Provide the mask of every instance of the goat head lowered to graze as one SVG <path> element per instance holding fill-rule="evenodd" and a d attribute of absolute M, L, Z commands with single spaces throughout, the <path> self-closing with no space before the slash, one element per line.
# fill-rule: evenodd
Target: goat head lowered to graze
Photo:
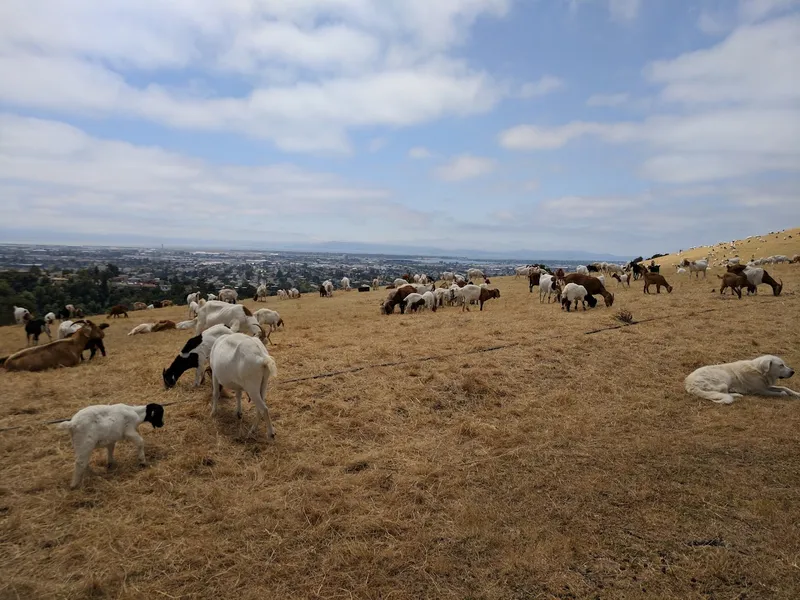
<path fill-rule="evenodd" d="M 565 276 L 564 281 L 565 285 L 568 283 L 575 283 L 586 288 L 588 294 L 593 296 L 599 294 L 603 297 L 606 307 L 612 307 L 614 300 L 614 295 L 606 290 L 602 282 L 596 277 L 578 273 L 571 273 Z"/>
<path fill-rule="evenodd" d="M 783 287 L 782 280 L 776 281 L 772 278 L 766 270 L 760 267 L 751 267 L 747 265 L 731 265 L 727 267 L 727 272 L 739 275 L 741 274 L 745 275 L 749 283 L 748 288 L 748 293 L 757 293 L 757 285 L 766 284 L 772 288 L 774 296 L 779 296 Z"/>

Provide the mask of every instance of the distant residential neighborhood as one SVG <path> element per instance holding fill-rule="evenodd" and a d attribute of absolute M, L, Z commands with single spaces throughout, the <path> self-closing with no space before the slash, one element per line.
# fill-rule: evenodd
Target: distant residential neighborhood
<path fill-rule="evenodd" d="M 215 292 L 225 287 L 237 289 L 240 298 L 253 297 L 258 286 L 264 283 L 272 296 L 280 289 L 297 288 L 302 293 L 314 292 L 326 278 L 337 282 L 346 275 L 354 288 L 377 278 L 386 283 L 405 273 L 424 273 L 435 280 L 442 271 L 465 272 L 470 266 L 480 266 L 489 277 L 512 274 L 515 266 L 524 263 L 507 260 L 471 260 L 460 257 L 383 255 L 341 253 L 179 249 L 94 246 L 3 244 L 0 248 L 0 323 L 8 323 L 14 305 L 23 305 L 37 312 L 47 312 L 67 303 L 80 304 L 89 314 L 102 312 L 117 303 L 150 302 L 167 299 L 181 304 L 190 291 Z M 558 261 L 554 266 L 571 266 L 575 261 Z"/>

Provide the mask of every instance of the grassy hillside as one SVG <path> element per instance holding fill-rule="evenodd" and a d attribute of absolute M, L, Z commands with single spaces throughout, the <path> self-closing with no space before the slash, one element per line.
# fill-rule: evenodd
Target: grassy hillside
<path fill-rule="evenodd" d="M 159 318 L 183 319 L 185 306 L 142 312 L 112 321 L 107 333 L 108 356 L 75 368 L 41 373 L 0 373 L 0 428 L 17 428 L 0 432 L 0 598 L 207 598 L 244 600 L 268 598 L 796 598 L 800 593 L 797 558 L 800 553 L 800 455 L 797 451 L 800 405 L 792 400 L 746 397 L 727 407 L 690 397 L 683 391 L 683 377 L 701 365 L 776 353 L 800 371 L 800 265 L 776 265 L 769 270 L 786 283 L 783 295 L 774 298 L 765 286 L 755 298 L 719 297 L 717 278 L 691 280 L 668 274 L 674 293 L 644 296 L 640 282 L 616 292 L 615 306 L 567 314 L 554 305 L 540 304 L 523 279 L 497 278 L 502 297 L 466 314 L 452 308 L 426 314 L 381 316 L 377 307 L 385 292 L 335 294 L 266 304 L 280 311 L 287 328 L 272 335 L 280 378 L 267 395 L 277 440 L 242 438 L 232 399 L 223 400 L 217 417 L 209 417 L 210 383 L 193 390 L 188 372 L 173 390 L 164 391 L 159 375 L 191 333 L 176 331 L 130 337 L 125 334 L 138 323 Z M 117 445 L 118 469 L 106 472 L 104 452 L 96 451 L 92 464 L 96 472 L 78 492 L 67 489 L 74 459 L 68 435 L 42 422 L 69 416 L 87 404 L 167 402 L 164 429 L 141 428 L 151 466 L 139 470 L 131 444 Z M 0 327 L 0 355 L 25 345 L 22 327 Z M 617 309 L 630 310 L 638 325 L 612 329 Z M 244 425 L 252 423 L 252 404 L 245 402 Z M 797 377 L 785 383 L 800 390 Z"/>
<path fill-rule="evenodd" d="M 730 240 L 714 244 L 700 246 L 693 249 L 683 249 L 683 252 L 677 252 L 661 258 L 657 259 L 660 264 L 670 266 L 674 263 L 678 263 L 682 259 L 695 260 L 707 257 L 711 249 L 715 251 L 718 258 L 739 256 L 743 261 L 749 261 L 752 257 L 761 258 L 776 255 L 785 255 L 790 258 L 794 255 L 800 253 L 800 227 L 758 236 L 747 239 L 735 241 L 736 250 L 730 250 Z"/>

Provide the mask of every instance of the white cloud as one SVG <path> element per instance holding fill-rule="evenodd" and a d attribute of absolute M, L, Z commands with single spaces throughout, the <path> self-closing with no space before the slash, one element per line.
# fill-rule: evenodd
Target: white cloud
<path fill-rule="evenodd" d="M 800 5 L 800 0 L 739 0 L 738 4 L 732 1 L 721 4 L 715 11 L 705 10 L 701 11 L 697 24 L 698 28 L 704 33 L 711 35 L 717 35 L 729 32 L 739 25 L 758 22 L 768 17 L 787 12 Z"/>
<path fill-rule="evenodd" d="M 125 3 L 86 0 L 65 4 L 57 0 L 6 0 L 0 11 L 0 102 L 17 107 L 98 118 L 117 117 L 145 119 L 171 127 L 204 131 L 231 131 L 274 141 L 281 149 L 291 151 L 349 151 L 348 129 L 361 126 L 403 126 L 423 123 L 446 115 L 465 116 L 490 110 L 509 91 L 487 74 L 447 55 L 465 40 L 474 21 L 483 16 L 502 18 L 509 9 L 510 0 L 450 0 L 432 5 L 424 0 L 308 0 L 288 3 L 257 0 L 233 2 L 160 2 L 153 0 Z M 202 83 L 197 85 L 180 69 L 186 69 Z"/>
<path fill-rule="evenodd" d="M 607 143 L 635 143 L 644 145 L 651 152 L 641 166 L 641 174 L 652 180 L 673 183 L 684 183 L 746 177 L 763 173 L 800 171 L 800 79 L 790 76 L 800 59 L 800 16 L 791 16 L 755 25 L 744 25 L 715 46 L 651 64 L 643 71 L 650 81 L 662 86 L 660 96 L 663 103 L 681 108 L 680 112 L 653 116 L 641 122 L 604 123 L 576 121 L 559 126 L 519 125 L 500 132 L 499 143 L 505 148 L 515 150 L 545 150 L 559 148 L 577 139 L 591 137 Z"/>
<path fill-rule="evenodd" d="M 754 22 L 769 16 L 775 14 L 789 10 L 800 5 L 800 0 L 740 0 L 738 12 L 741 19 L 746 22 Z"/>
<path fill-rule="evenodd" d="M 368 149 L 371 153 L 375 153 L 385 147 L 388 142 L 387 138 L 380 137 L 376 137 L 369 141 Z"/>
<path fill-rule="evenodd" d="M 309 171 L 290 164 L 247 166 L 219 165 L 154 147 L 146 147 L 95 138 L 72 126 L 53 121 L 19 117 L 0 113 L 0 193 L 6 200 L 3 224 L 5 228 L 24 227 L 43 220 L 75 233 L 106 231 L 193 238 L 196 242 L 237 239 L 243 230 L 286 231 L 292 223 L 309 237 L 334 238 L 336 226 L 359 228 L 365 218 L 378 223 L 393 222 L 418 227 L 431 221 L 430 215 L 397 203 L 386 189 L 350 183 L 332 174 Z"/>
<path fill-rule="evenodd" d="M 540 181 L 536 179 L 532 179 L 527 181 L 523 185 L 523 189 L 528 192 L 537 191 L 540 187 Z"/>
<path fill-rule="evenodd" d="M 734 19 L 724 13 L 704 11 L 699 14 L 697 25 L 700 30 L 708 35 L 717 35 L 728 32 L 734 27 Z"/>
<path fill-rule="evenodd" d="M 622 105 L 628 102 L 629 98 L 629 94 L 625 93 L 618 93 L 614 94 L 595 94 L 589 97 L 586 102 L 587 106 L 600 107 L 614 107 Z"/>
<path fill-rule="evenodd" d="M 609 10 L 613 19 L 620 21 L 629 21 L 635 19 L 638 15 L 641 3 L 640 0 L 608 0 Z"/>
<path fill-rule="evenodd" d="M 491 173 L 496 167 L 496 163 L 493 159 L 468 155 L 467 154 L 455 157 L 447 163 L 436 168 L 435 173 L 438 178 L 445 181 L 454 182 L 461 181 L 478 177 Z"/>
<path fill-rule="evenodd" d="M 433 157 L 431 151 L 424 147 L 418 146 L 410 149 L 408 153 L 409 157 L 416 160 L 421 160 Z"/>
<path fill-rule="evenodd" d="M 644 71 L 647 78 L 654 83 L 663 85 L 662 99 L 689 104 L 743 102 L 765 104 L 796 102 L 800 97 L 800 78 L 792 76 L 800 59 L 800 16 L 793 16 L 756 25 L 740 27 L 719 44 L 709 49 L 687 53 L 675 59 L 653 63 Z"/>
<path fill-rule="evenodd" d="M 630 139 L 633 134 L 629 125 L 625 124 L 617 124 L 611 125 L 600 123 L 576 121 L 565 125 L 550 128 L 531 125 L 522 125 L 513 127 L 501 132 L 498 138 L 500 145 L 507 149 L 514 150 L 543 150 L 561 148 L 569 142 L 584 136 L 593 135 L 599 136 L 612 141 L 622 141 Z"/>
<path fill-rule="evenodd" d="M 522 85 L 519 92 L 519 96 L 526 99 L 544 96 L 563 88 L 564 82 L 559 78 L 550 75 L 546 75 L 537 81 L 533 82 L 529 82 Z"/>

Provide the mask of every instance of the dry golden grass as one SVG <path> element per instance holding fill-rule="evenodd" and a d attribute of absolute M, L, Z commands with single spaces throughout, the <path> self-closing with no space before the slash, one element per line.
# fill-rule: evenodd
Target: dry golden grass
<path fill-rule="evenodd" d="M 778 232 L 736 242 L 736 251 L 729 250 L 729 241 L 717 243 L 712 246 L 716 250 L 720 261 L 725 254 L 729 257 L 738 256 L 747 261 L 753 257 L 762 258 L 777 255 L 787 255 L 790 259 L 795 254 L 800 253 L 800 228 L 793 228 Z M 681 253 L 674 253 L 656 260 L 660 264 L 670 266 L 684 258 L 691 260 L 701 259 L 707 256 L 710 248 L 704 247 L 699 247 L 691 250 L 685 250 Z M 760 242 L 761 238 L 766 239 L 766 242 Z"/>
<path fill-rule="evenodd" d="M 185 306 L 131 314 L 131 318 L 112 320 L 106 339 L 108 357 L 49 373 L 1 373 L 0 428 L 22 427 L 0 432 L 0 598 L 206 598 L 243 600 L 269 598 L 797 598 L 800 594 L 800 403 L 786 399 L 746 397 L 727 407 L 687 396 L 682 387 L 684 377 L 697 366 L 775 353 L 800 370 L 800 265 L 770 267 L 785 283 L 785 292 L 776 299 L 765 285 L 756 298 L 719 297 L 717 277 L 696 281 L 665 273 L 675 292 L 643 296 L 641 282 L 619 291 L 614 307 L 567 313 L 527 292 L 527 280 L 496 279 L 503 297 L 465 315 L 452 307 L 433 314 L 379 316 L 377 306 L 385 291 L 266 303 L 280 311 L 288 327 L 272 335 L 280 377 L 267 396 L 278 438 L 241 439 L 232 400 L 223 400 L 218 417 L 209 417 L 210 383 L 193 390 L 189 371 L 172 391 L 164 391 L 159 374 L 191 333 L 178 331 L 127 337 L 128 330 L 144 320 L 184 318 Z M 95 451 L 92 475 L 78 492 L 67 489 L 74 459 L 68 435 L 43 421 L 67 417 L 86 404 L 178 402 L 166 409 L 164 429 L 141 426 L 151 467 L 139 470 L 131 444 L 117 446 L 118 469 L 106 473 L 104 452 Z M 22 327 L 0 328 L 0 355 L 24 345 Z M 407 363 L 291 383 L 292 379 L 395 360 Z M 629 310 L 638 324 L 586 335 L 585 331 L 618 326 L 617 309 Z M 245 422 L 252 420 L 252 405 L 245 403 Z"/>

